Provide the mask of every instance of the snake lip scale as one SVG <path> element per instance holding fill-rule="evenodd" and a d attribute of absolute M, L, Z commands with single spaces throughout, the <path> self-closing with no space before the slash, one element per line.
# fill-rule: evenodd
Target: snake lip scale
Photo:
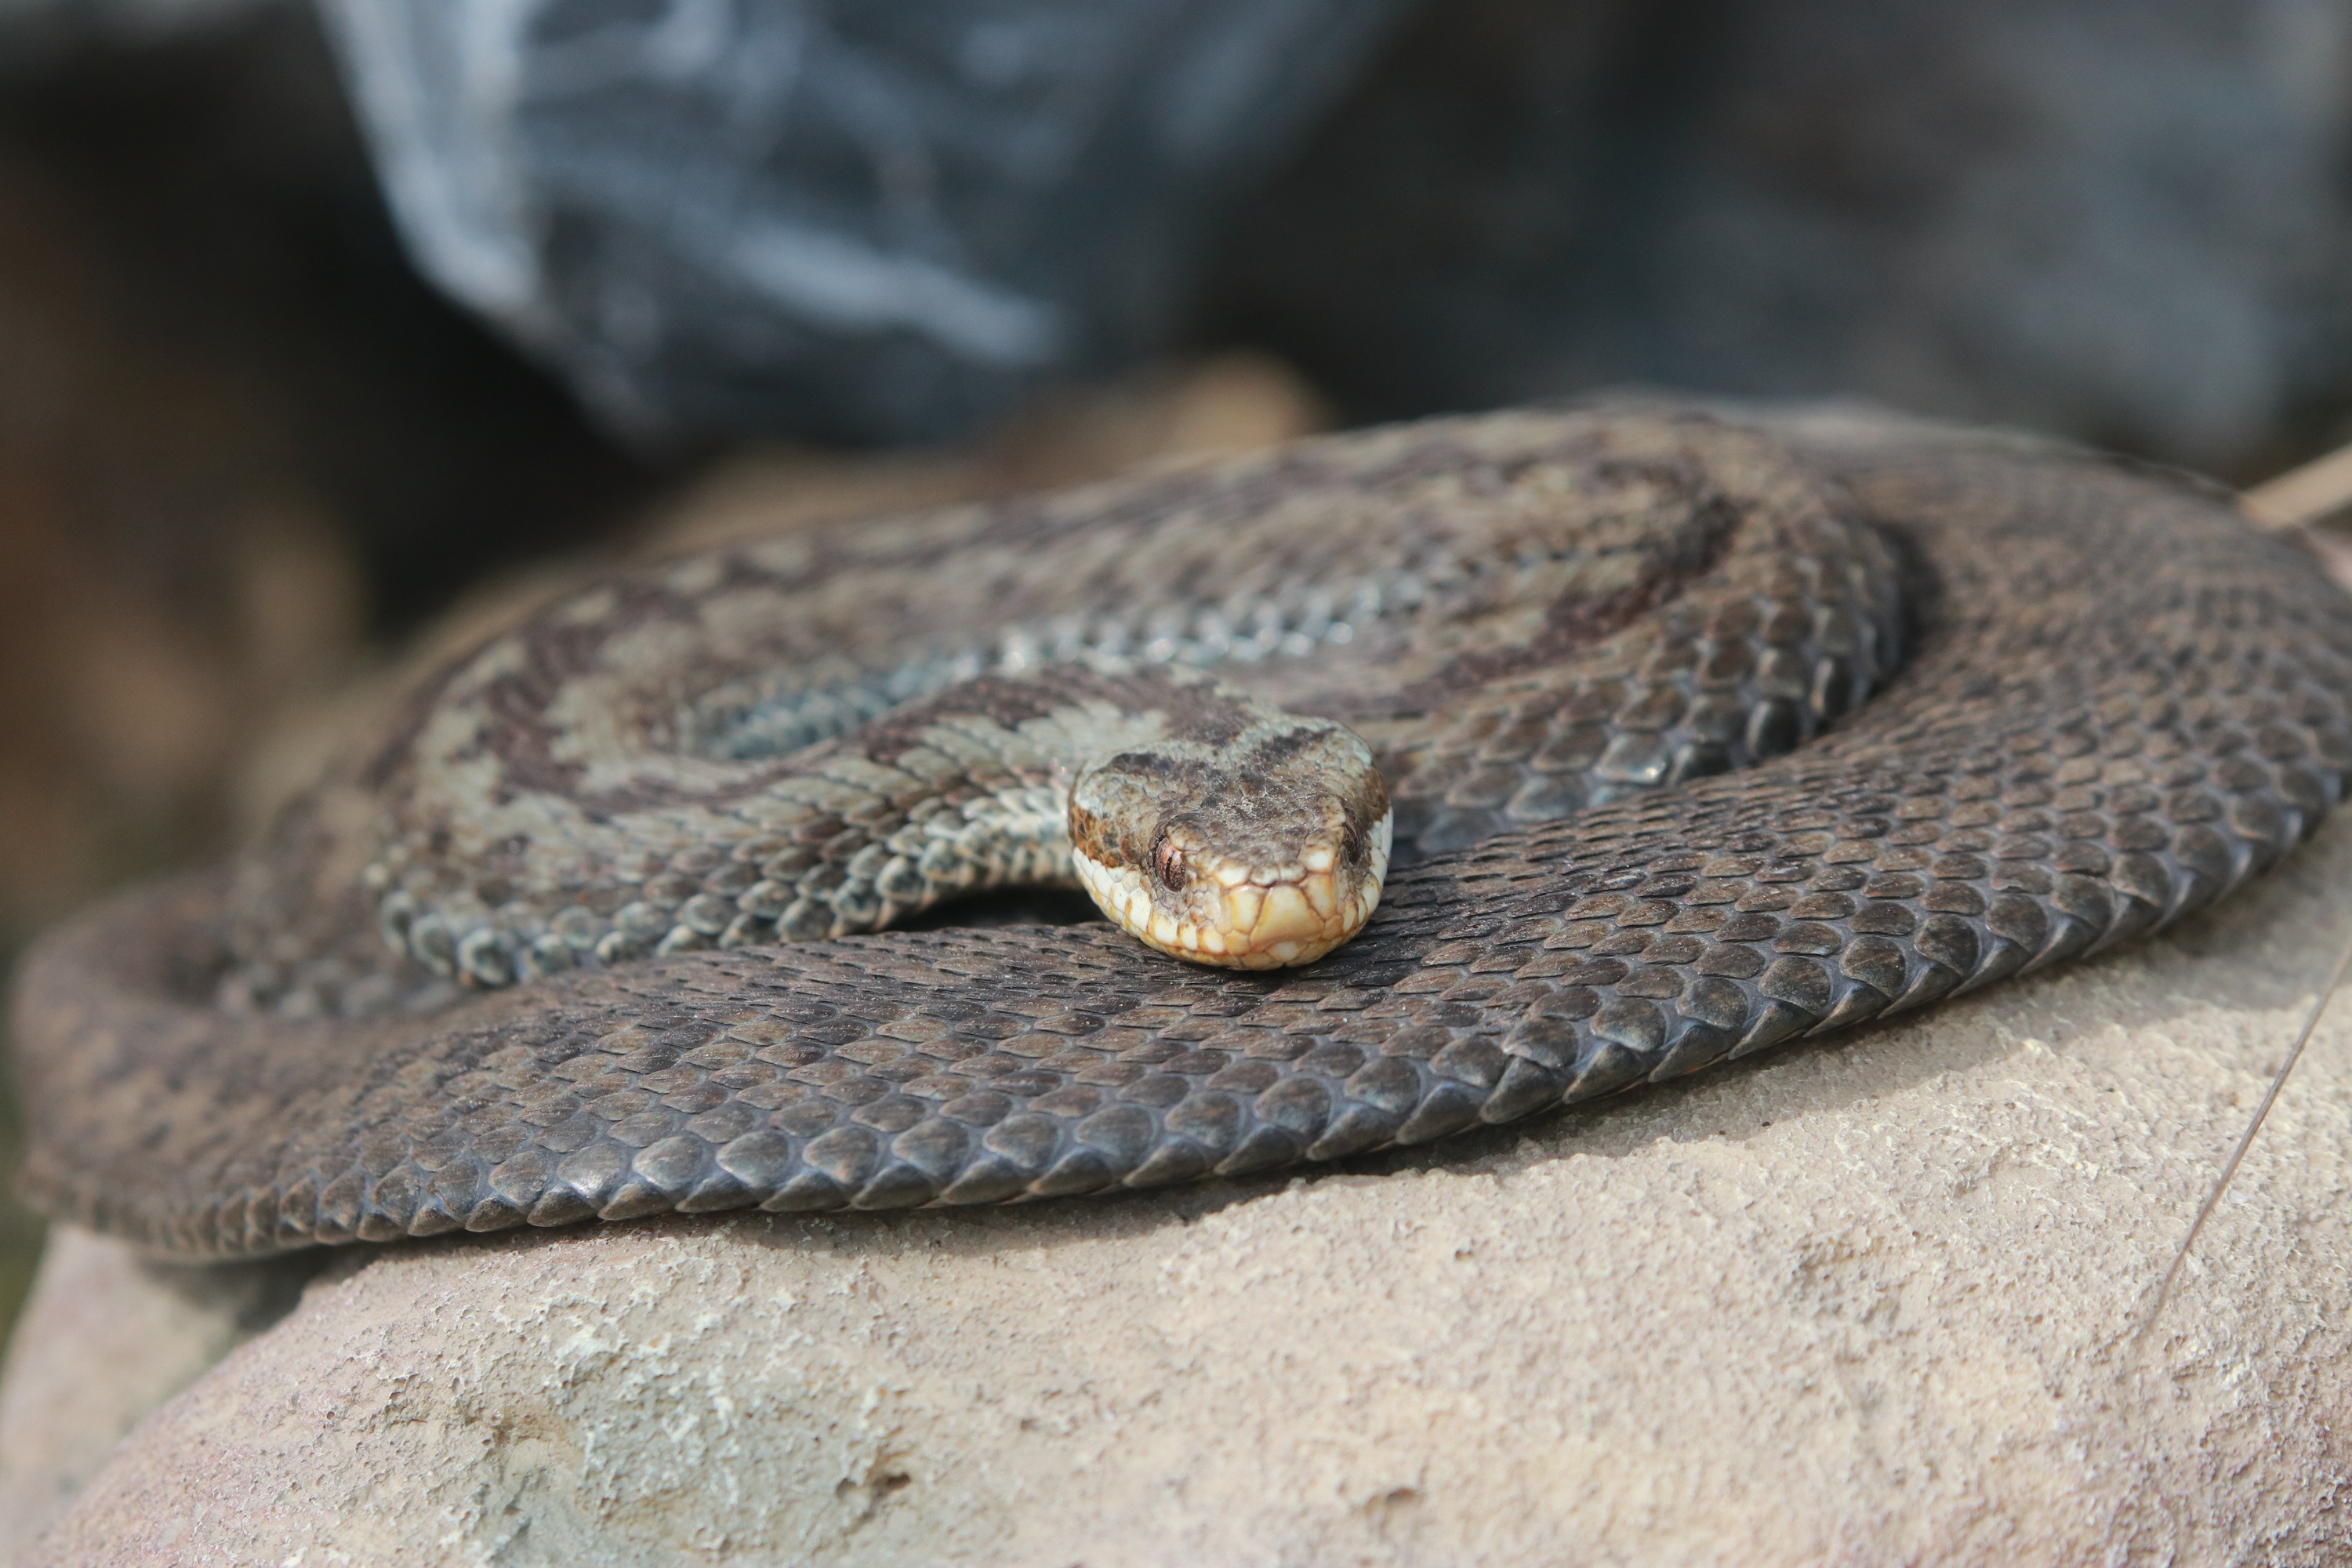
<path fill-rule="evenodd" d="M 47 1211 L 187 1258 L 750 1206 L 782 1212 L 1024 1201 L 1325 1162 L 1581 1103 L 1951 996 L 2151 931 L 2273 866 L 2340 801 L 2352 761 L 2352 605 L 2294 546 L 2252 533 L 2212 489 L 2047 444 L 1854 415 L 1767 416 L 1650 406 L 1496 414 L 1331 437 L 1242 461 L 787 539 L 652 566 L 586 587 L 440 669 L 232 866 L 108 902 L 45 939 L 20 971 L 15 1031 L 31 1143 L 24 1187 Z M 1108 924 L 887 929 L 979 889 L 1082 880 L 1160 942 L 1223 918 L 1297 942 L 1378 899 L 1359 936 L 1303 966 L 1262 970 L 1175 962 Z M 1286 759 L 1308 758 L 1306 793 L 1265 793 Z M 1203 769 L 1224 784 L 1199 796 L 1151 793 Z M 1377 763 L 1370 774 L 1324 767 L 1354 745 Z"/>

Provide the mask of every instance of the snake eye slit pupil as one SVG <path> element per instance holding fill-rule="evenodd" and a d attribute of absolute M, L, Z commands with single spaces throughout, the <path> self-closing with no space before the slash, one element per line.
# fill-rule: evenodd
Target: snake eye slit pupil
<path fill-rule="evenodd" d="M 1160 882 L 1171 890 L 1179 890 L 1184 886 L 1187 877 L 1183 850 L 1171 841 L 1164 828 L 1154 840 L 1150 855 L 1150 860 L 1153 871 Z"/>
<path fill-rule="evenodd" d="M 1341 836 L 1340 849 L 1342 860 L 1349 864 L 1360 862 L 1364 848 L 1362 835 L 1356 826 L 1351 823 L 1345 826 Z"/>

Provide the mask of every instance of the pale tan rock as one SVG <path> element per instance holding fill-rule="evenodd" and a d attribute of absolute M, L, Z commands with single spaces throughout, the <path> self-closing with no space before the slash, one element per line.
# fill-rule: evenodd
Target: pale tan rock
<path fill-rule="evenodd" d="M 2150 1336 L 2133 1342 L 2150 1291 L 2352 924 L 2352 817 L 2284 872 L 2175 934 L 2065 973 L 1577 1115 L 1297 1182 L 981 1213 L 635 1225 L 360 1252 L 310 1286 L 298 1310 L 153 1414 L 87 1487 L 27 1562 L 1158 1564 L 2344 1562 L 2351 1555 L 2352 1003 L 2320 1032 Z"/>
<path fill-rule="evenodd" d="M 0 1391 L 0 1563 L 5 1563 L 94 1475 L 140 1419 L 199 1377 L 234 1347 L 284 1314 L 317 1263 L 308 1257 L 222 1268 L 158 1263 L 125 1245 L 68 1226 L 50 1229 L 30 1297 L 11 1339 Z"/>

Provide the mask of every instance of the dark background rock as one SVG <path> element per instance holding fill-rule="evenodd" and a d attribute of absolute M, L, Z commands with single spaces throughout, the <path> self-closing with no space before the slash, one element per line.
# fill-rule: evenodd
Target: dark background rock
<path fill-rule="evenodd" d="M 2029 426 L 2191 464 L 2259 474 L 2303 444 L 2338 435 L 2352 381 L 2352 226 L 2346 188 L 2352 9 L 2333 0 L 1466 0 L 1423 9 L 1294 163 L 1256 195 L 1225 235 L 1216 292 L 1222 327 L 1288 353 L 1358 419 L 1492 405 L 1629 382 L 1746 395 L 1868 395 L 1915 411 Z"/>
<path fill-rule="evenodd" d="M 1352 414 L 1369 418 L 1490 405 L 1632 382 L 1748 395 L 1866 394 L 1926 412 L 2021 423 L 2205 466 L 2255 467 L 2337 417 L 2352 372 L 2352 274 L 2345 185 L 2347 11 L 2333 0 L 1574 0 L 1338 5 L 1335 0 L 1045 0 L 858 10 L 810 0 L 547 5 L 488 28 L 417 0 L 327 0 L 396 208 L 426 269 L 551 363 L 616 427 L 670 437 L 784 431 L 859 440 L 932 439 L 998 417 L 1042 384 L 1099 373 L 1182 341 L 1244 339 L 1290 353 Z M 1312 142 L 1270 179 L 1264 173 L 1310 127 Z"/>
<path fill-rule="evenodd" d="M 421 0 L 326 0 L 352 83 L 411 247 L 426 272 L 554 365 L 614 426 L 656 440 L 786 431 L 854 442 L 940 439 L 1004 416 L 1043 384 L 1115 369 L 1168 343 L 1220 201 L 1286 150 L 1403 6 L 1403 0 L 907 0 L 885 6 L 771 0 L 720 5 L 571 0 L 491 11 Z"/>

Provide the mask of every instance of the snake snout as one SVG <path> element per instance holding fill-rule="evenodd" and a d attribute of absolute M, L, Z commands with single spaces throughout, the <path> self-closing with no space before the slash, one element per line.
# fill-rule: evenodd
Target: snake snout
<path fill-rule="evenodd" d="M 1083 771 L 1073 789 L 1069 814 L 1074 864 L 1082 883 L 1103 912 L 1146 944 L 1179 958 L 1225 967 L 1270 968 L 1310 963 L 1355 935 L 1378 906 L 1393 829 L 1385 784 L 1362 741 L 1339 724 L 1286 717 L 1213 749 L 1184 742 L 1123 753 Z"/>

